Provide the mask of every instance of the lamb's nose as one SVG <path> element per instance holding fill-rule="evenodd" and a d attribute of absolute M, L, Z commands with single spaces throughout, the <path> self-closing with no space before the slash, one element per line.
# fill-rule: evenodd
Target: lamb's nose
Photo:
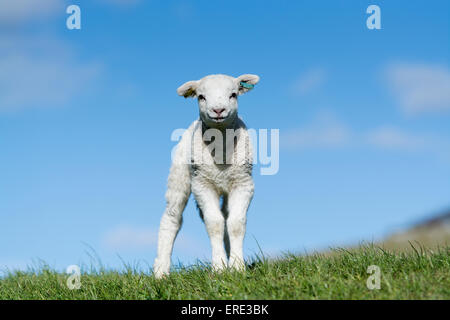
<path fill-rule="evenodd" d="M 213 109 L 214 112 L 219 116 L 220 116 L 220 114 L 224 111 L 226 110 L 224 108 L 220 108 L 218 109 Z"/>

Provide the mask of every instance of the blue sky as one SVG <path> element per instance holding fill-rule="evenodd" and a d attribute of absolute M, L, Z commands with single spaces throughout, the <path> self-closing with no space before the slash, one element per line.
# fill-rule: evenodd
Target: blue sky
<path fill-rule="evenodd" d="M 255 167 L 256 194 L 249 210 L 245 250 L 247 257 L 261 250 L 273 255 L 286 250 L 301 252 L 377 239 L 450 206 L 450 25 L 448 1 L 226 1 L 153 1 L 101 0 L 83 1 L 33 0 L 0 1 L 0 266 L 12 269 L 25 267 L 40 258 L 60 270 L 72 264 L 89 263 L 89 247 L 93 248 L 107 266 L 121 268 L 120 257 L 129 263 L 153 264 L 159 220 L 164 209 L 164 195 L 173 142 L 169 138 L 174 129 L 186 127 L 199 115 L 195 101 L 177 97 L 175 89 L 183 83 L 215 72 L 236 76 L 246 73 L 256 73 L 262 78 L 255 90 L 240 98 L 240 115 L 252 129 L 280 129 L 280 169 L 276 175 L 262 176 Z M 209 240 L 191 198 L 184 214 L 184 224 L 175 245 L 173 260 L 187 264 L 210 257 Z M 67 30 L 65 9 L 72 3 L 81 7 L 82 30 Z M 381 30 L 368 30 L 366 8 L 375 3 L 381 8 Z"/>

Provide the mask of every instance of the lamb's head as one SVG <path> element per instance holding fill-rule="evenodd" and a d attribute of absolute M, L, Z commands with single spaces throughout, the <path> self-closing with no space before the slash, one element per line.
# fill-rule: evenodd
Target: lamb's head
<path fill-rule="evenodd" d="M 197 98 L 199 107 L 201 120 L 209 127 L 217 128 L 228 127 L 233 123 L 237 116 L 238 104 L 237 100 L 238 96 L 247 92 L 252 89 L 259 80 L 258 76 L 249 74 L 245 74 L 236 78 L 225 75 L 210 75 L 196 81 L 191 81 L 187 82 L 178 88 L 177 92 L 180 96 Z"/>

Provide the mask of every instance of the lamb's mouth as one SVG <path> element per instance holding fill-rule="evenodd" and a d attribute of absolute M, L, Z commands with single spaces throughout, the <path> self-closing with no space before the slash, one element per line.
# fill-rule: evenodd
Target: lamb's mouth
<path fill-rule="evenodd" d="M 228 118 L 226 117 L 214 117 L 208 116 L 209 118 L 215 122 L 222 122 L 226 119 Z"/>

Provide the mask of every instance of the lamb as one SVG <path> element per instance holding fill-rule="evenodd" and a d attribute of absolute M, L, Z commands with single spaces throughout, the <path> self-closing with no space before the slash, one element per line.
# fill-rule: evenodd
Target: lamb
<path fill-rule="evenodd" d="M 164 277 L 170 270 L 172 250 L 175 239 L 182 223 L 182 213 L 192 191 L 198 207 L 200 215 L 205 224 L 210 240 L 212 252 L 212 267 L 216 272 L 228 267 L 237 270 L 244 270 L 243 245 L 246 226 L 246 214 L 254 193 L 252 174 L 253 157 L 249 134 L 244 123 L 238 116 L 238 96 L 250 91 L 260 81 L 257 75 L 245 74 L 236 78 L 219 74 L 207 76 L 199 80 L 187 82 L 178 88 L 177 92 L 180 96 L 197 98 L 200 116 L 184 133 L 175 150 L 168 179 L 168 188 L 166 194 L 166 208 L 161 219 L 158 239 L 157 256 L 154 263 L 154 274 L 156 278 Z"/>

